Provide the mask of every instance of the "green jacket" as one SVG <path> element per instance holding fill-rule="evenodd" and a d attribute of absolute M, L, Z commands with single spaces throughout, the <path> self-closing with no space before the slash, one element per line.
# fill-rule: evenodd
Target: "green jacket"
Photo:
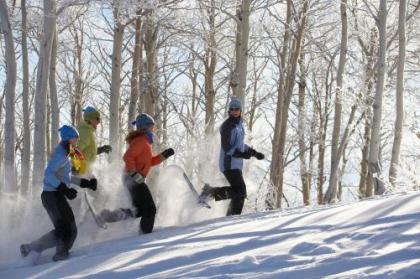
<path fill-rule="evenodd" d="M 88 170 L 91 170 L 92 166 L 96 159 L 97 153 L 97 146 L 95 136 L 95 129 L 90 125 L 85 122 L 83 122 L 79 125 L 78 129 L 79 135 L 79 140 L 77 145 L 80 150 L 83 154 L 86 161 Z"/>

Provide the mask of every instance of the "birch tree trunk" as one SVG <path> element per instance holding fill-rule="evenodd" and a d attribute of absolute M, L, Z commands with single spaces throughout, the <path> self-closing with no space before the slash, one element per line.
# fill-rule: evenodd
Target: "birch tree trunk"
<path fill-rule="evenodd" d="M 405 63 L 406 41 L 406 32 L 405 28 L 406 16 L 406 0 L 399 0 L 399 21 L 398 25 L 399 43 L 399 54 L 398 58 L 397 79 L 396 102 L 396 115 L 394 137 L 394 141 L 392 149 L 392 155 L 389 173 L 389 179 L 391 183 L 395 186 L 395 182 L 397 175 L 397 168 L 399 164 L 400 152 L 400 148 L 402 140 L 402 132 L 404 113 L 404 73 Z"/>
<path fill-rule="evenodd" d="M 29 104 L 29 62 L 28 57 L 27 34 L 27 19 L 26 0 L 21 0 L 22 16 L 22 33 L 21 37 L 22 53 L 22 99 L 23 121 L 23 143 L 21 163 L 21 191 L 22 195 L 27 196 L 31 194 L 29 190 L 30 165 L 31 143 L 30 119 Z"/>
<path fill-rule="evenodd" d="M 277 89 L 277 95 L 276 116 L 274 132 L 273 140 L 272 145 L 272 160 L 270 168 L 270 179 L 274 187 L 275 197 L 279 191 L 278 186 L 278 182 L 280 178 L 280 170 L 279 172 L 280 165 L 280 161 L 284 160 L 283 156 L 280 156 L 279 151 L 279 141 L 281 129 L 282 113 L 284 94 L 284 81 L 286 73 L 286 62 L 288 55 L 288 46 L 290 38 L 290 26 L 292 15 L 292 0 L 287 0 L 286 20 L 285 29 L 283 37 L 283 47 L 280 54 L 278 54 L 280 62 L 279 67 L 279 75 Z M 276 204 L 278 200 L 276 196 Z"/>
<path fill-rule="evenodd" d="M 42 183 L 42 178 L 46 161 L 46 105 L 49 76 L 51 53 L 56 25 L 56 0 L 44 0 L 43 3 L 44 18 L 42 38 L 40 44 L 40 51 L 37 72 L 37 78 L 35 96 L 35 117 L 34 140 L 37 144 L 34 145 L 34 150 L 33 183 L 34 186 L 40 186 Z"/>
<path fill-rule="evenodd" d="M 235 64 L 235 68 L 230 84 L 233 92 L 233 96 L 241 101 L 243 108 L 244 106 L 246 85 L 247 69 L 248 56 L 249 56 L 248 50 L 249 46 L 248 46 L 250 26 L 249 24 L 250 10 L 251 0 L 243 0 L 238 8 L 236 20 L 237 20 L 236 42 L 235 47 L 235 53 L 236 59 Z"/>
<path fill-rule="evenodd" d="M 215 19 L 216 15 L 215 8 L 215 1 L 213 0 L 211 2 L 211 6 L 208 10 L 209 36 L 207 43 L 208 43 L 205 54 L 205 92 L 204 91 L 205 97 L 205 124 L 206 122 L 205 134 L 207 135 L 211 134 L 214 130 L 215 118 L 214 108 L 215 100 L 214 77 L 216 68 L 217 61 L 216 46 L 216 32 Z"/>
<path fill-rule="evenodd" d="M 365 123 L 363 140 L 364 142 L 362 150 L 361 171 L 359 185 L 359 198 L 365 198 L 368 194 L 366 193 L 372 193 L 372 184 L 370 179 L 368 179 L 368 169 L 369 151 L 371 131 L 372 109 L 370 106 L 372 95 L 373 86 L 375 82 L 375 74 L 374 65 L 376 57 L 374 57 L 377 48 L 377 44 L 378 36 L 376 28 L 372 28 L 370 36 L 369 45 L 366 47 L 362 40 L 358 40 L 364 50 L 365 49 L 364 53 L 366 57 L 367 62 L 366 66 L 365 73 L 364 87 L 366 88 L 365 97 L 367 107 L 366 112 L 364 118 Z M 370 197 L 373 194 L 369 194 Z"/>
<path fill-rule="evenodd" d="M 300 55 L 302 46 L 302 42 L 305 30 L 308 8 L 309 10 L 309 1 L 304 1 L 303 7 L 298 20 L 299 22 L 296 37 L 293 41 L 292 48 L 288 65 L 290 69 L 287 73 L 287 77 L 285 80 L 285 86 L 283 102 L 281 106 L 281 115 L 280 132 L 278 144 L 278 152 L 277 156 L 279 156 L 278 161 L 279 164 L 277 176 L 278 179 L 275 184 L 276 192 L 276 207 L 281 209 L 281 200 L 283 196 L 283 183 L 285 163 L 284 159 L 285 155 L 284 153 L 286 144 L 287 126 L 289 114 L 289 109 L 292 95 L 295 83 L 295 80 L 298 62 Z"/>
<path fill-rule="evenodd" d="M 5 47 L 6 75 L 5 100 L 5 106 L 4 149 L 4 190 L 10 193 L 17 192 L 16 177 L 15 154 L 15 94 L 17 73 L 16 66 L 16 58 L 15 54 L 13 36 L 11 28 L 7 4 L 5 0 L 0 0 L 0 19 L 1 29 L 4 37 Z"/>
<path fill-rule="evenodd" d="M 364 145 L 362 149 L 362 154 L 361 169 L 360 173 L 359 190 L 359 198 L 365 198 L 369 189 L 367 185 L 368 179 L 368 156 L 369 154 L 370 136 L 371 131 L 370 126 L 371 114 L 369 111 L 366 113 L 365 120 L 364 135 L 363 137 L 364 141 Z"/>
<path fill-rule="evenodd" d="M 71 100 L 71 115 L 72 125 L 76 127 L 80 125 L 80 121 L 82 120 L 83 92 L 83 65 L 82 61 L 83 43 L 83 25 L 81 25 L 80 36 L 79 31 L 76 27 L 70 29 L 75 45 L 73 60 L 71 67 L 73 71 L 74 90 Z"/>
<path fill-rule="evenodd" d="M 341 0 L 340 8 L 341 20 L 341 34 L 340 53 L 337 77 L 337 83 L 335 105 L 334 121 L 332 138 L 331 155 L 331 167 L 329 187 L 328 188 L 323 201 L 330 202 L 336 199 L 337 195 L 337 173 L 336 173 L 339 169 L 339 164 L 341 156 L 338 152 L 338 148 L 341 126 L 342 102 L 342 93 L 343 77 L 346 59 L 347 51 L 347 44 L 348 38 L 347 31 L 348 27 L 347 20 L 347 0 Z"/>
<path fill-rule="evenodd" d="M 139 10 L 136 14 L 135 29 L 135 44 L 134 48 L 132 69 L 131 84 L 131 89 L 129 105 L 128 114 L 128 130 L 131 131 L 133 130 L 133 125 L 130 123 L 135 119 L 137 110 L 137 103 L 139 98 L 140 90 L 139 85 L 140 87 L 140 76 L 139 74 L 142 63 L 141 58 L 141 52 L 143 51 L 142 42 L 142 34 L 141 29 L 142 25 L 141 14 Z"/>
<path fill-rule="evenodd" d="M 145 40 L 144 45 L 146 54 L 147 66 L 147 72 L 145 102 L 145 112 L 153 116 L 157 121 L 158 105 L 158 84 L 157 61 L 157 38 L 158 28 L 156 25 L 154 17 L 155 17 L 153 9 L 147 13 L 144 25 L 145 29 Z"/>
<path fill-rule="evenodd" d="M 379 45 L 378 60 L 376 65 L 377 73 L 377 79 L 373 109 L 373 114 L 371 138 L 369 153 L 369 177 L 373 182 L 375 193 L 379 195 L 384 193 L 385 189 L 383 181 L 380 179 L 381 171 L 381 166 L 379 160 L 380 136 L 380 131 L 382 115 L 382 100 L 384 87 L 386 68 L 386 32 L 387 10 L 387 0 L 380 0 L 378 20 L 379 38 Z"/>
<path fill-rule="evenodd" d="M 118 16 L 119 11 L 119 7 L 116 5 L 113 12 L 114 16 L 114 28 L 113 41 L 112 64 L 111 89 L 110 106 L 110 122 L 109 131 L 110 143 L 113 147 L 113 152 L 111 152 L 110 161 L 113 162 L 119 158 L 121 153 L 120 146 L 120 98 L 121 76 L 122 59 L 121 61 L 124 30 L 125 26 L 120 23 Z"/>
<path fill-rule="evenodd" d="M 58 132 L 60 120 L 59 121 L 60 114 L 58 102 L 57 90 L 56 79 L 56 70 L 57 50 L 58 36 L 56 31 L 55 33 L 51 53 L 50 71 L 49 78 L 49 86 L 50 100 L 51 122 L 51 142 L 50 147 L 51 145 L 52 150 L 59 141 L 59 132 Z"/>
<path fill-rule="evenodd" d="M 310 205 L 310 175 L 308 171 L 308 167 L 306 163 L 306 153 L 305 126 L 306 116 L 305 99 L 306 79 L 304 65 L 304 57 L 303 53 L 299 61 L 300 67 L 300 75 L 301 73 L 300 81 L 298 85 L 299 88 L 298 93 L 298 137 L 299 153 L 300 167 L 300 171 L 302 186 L 303 203 L 306 205 Z"/>

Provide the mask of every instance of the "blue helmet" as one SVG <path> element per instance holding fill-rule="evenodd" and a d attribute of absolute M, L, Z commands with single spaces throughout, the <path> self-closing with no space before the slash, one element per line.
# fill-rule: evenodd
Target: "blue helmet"
<path fill-rule="evenodd" d="M 78 138 L 79 136 L 79 134 L 77 130 L 71 126 L 67 125 L 63 125 L 59 130 L 62 141 L 67 141 L 74 138 Z"/>
<path fill-rule="evenodd" d="M 242 109 L 241 102 L 240 100 L 236 99 L 232 99 L 229 104 L 229 109 Z"/>
<path fill-rule="evenodd" d="M 149 115 L 145 113 L 142 113 L 137 116 L 136 120 L 131 123 L 134 125 L 136 125 L 137 130 L 139 130 L 143 128 L 147 128 L 147 127 L 155 125 L 154 119 Z"/>

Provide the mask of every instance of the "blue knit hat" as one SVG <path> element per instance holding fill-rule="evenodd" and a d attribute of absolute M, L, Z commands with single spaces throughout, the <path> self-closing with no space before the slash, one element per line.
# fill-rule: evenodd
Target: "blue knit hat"
<path fill-rule="evenodd" d="M 78 138 L 79 136 L 79 134 L 77 130 L 71 126 L 67 125 L 63 125 L 59 130 L 62 141 L 66 141 L 70 140 L 74 138 Z"/>
<path fill-rule="evenodd" d="M 240 100 L 236 99 L 232 99 L 229 104 L 229 109 L 242 109 L 241 102 Z"/>
<path fill-rule="evenodd" d="M 83 110 L 83 119 L 86 121 L 94 120 L 95 119 L 99 119 L 100 117 L 100 113 L 94 108 L 90 106 L 89 106 L 84 109 Z"/>
<path fill-rule="evenodd" d="M 137 116 L 136 120 L 131 123 L 134 125 L 136 125 L 137 130 L 139 130 L 143 128 L 147 128 L 149 126 L 155 125 L 154 119 L 149 115 L 145 113 L 142 113 Z"/>

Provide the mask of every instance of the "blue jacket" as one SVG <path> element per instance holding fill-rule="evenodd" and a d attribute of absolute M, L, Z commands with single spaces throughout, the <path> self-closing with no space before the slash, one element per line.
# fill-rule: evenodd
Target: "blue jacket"
<path fill-rule="evenodd" d="M 245 132 L 242 119 L 238 118 L 229 117 L 222 125 L 220 128 L 221 140 L 221 146 L 219 160 L 219 168 L 221 172 L 228 170 L 238 169 L 242 170 L 243 166 L 243 159 L 238 157 L 234 157 L 233 155 L 236 151 L 243 152 L 248 150 L 249 148 L 245 143 L 244 145 Z"/>
<path fill-rule="evenodd" d="M 68 155 L 68 150 L 64 143 L 59 143 L 51 155 L 44 173 L 44 186 L 43 191 L 56 191 L 58 186 L 62 182 L 69 186 L 70 185 L 71 165 L 70 159 Z"/>

